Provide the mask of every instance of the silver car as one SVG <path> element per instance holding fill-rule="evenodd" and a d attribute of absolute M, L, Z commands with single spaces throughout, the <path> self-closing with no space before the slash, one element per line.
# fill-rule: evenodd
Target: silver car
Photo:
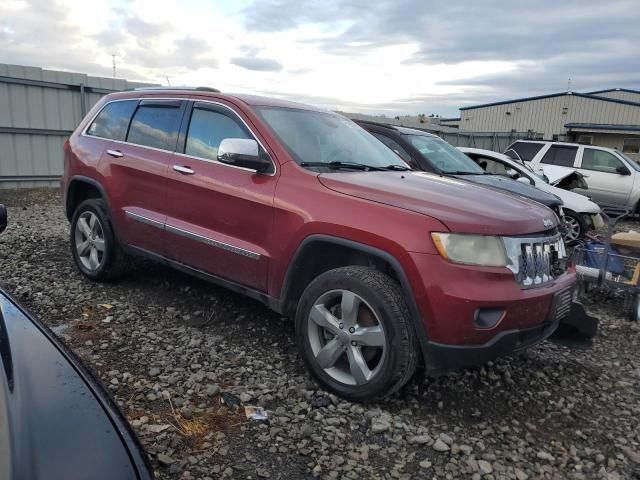
<path fill-rule="evenodd" d="M 509 147 L 505 153 L 512 158 L 526 162 L 533 170 L 538 170 L 544 165 L 554 165 L 575 168 L 584 176 L 589 189 L 576 188 L 574 191 L 590 197 L 593 201 L 601 205 L 612 206 L 628 209 L 634 212 L 638 211 L 640 199 L 640 165 L 620 151 L 610 148 L 562 142 L 536 141 L 517 141 Z"/>

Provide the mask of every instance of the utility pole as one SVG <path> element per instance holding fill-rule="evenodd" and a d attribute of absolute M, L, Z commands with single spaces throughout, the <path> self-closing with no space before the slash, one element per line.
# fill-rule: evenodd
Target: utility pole
<path fill-rule="evenodd" d="M 114 80 L 116 77 L 116 54 L 112 54 L 112 59 L 113 75 Z"/>

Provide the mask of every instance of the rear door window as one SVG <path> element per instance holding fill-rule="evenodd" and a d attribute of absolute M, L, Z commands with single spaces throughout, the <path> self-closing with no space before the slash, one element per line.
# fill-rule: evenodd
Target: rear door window
<path fill-rule="evenodd" d="M 107 139 L 123 141 L 125 140 L 131 117 L 135 109 L 138 102 L 137 100 L 128 100 L 126 101 L 115 101 L 106 105 L 95 118 L 87 130 L 85 134 Z"/>
<path fill-rule="evenodd" d="M 541 163 L 568 167 L 573 167 L 578 148 L 572 146 L 552 145 L 542 158 Z"/>
<path fill-rule="evenodd" d="M 542 148 L 545 145 L 541 143 L 523 142 L 518 141 L 512 145 L 511 149 L 515 151 L 523 161 L 531 161 L 535 156 Z"/>
<path fill-rule="evenodd" d="M 623 166 L 622 162 L 611 153 L 605 151 L 589 148 L 585 148 L 583 154 L 581 168 L 584 169 L 609 173 L 617 173 L 617 168 Z"/>
<path fill-rule="evenodd" d="M 175 149 L 181 111 L 181 101 L 166 103 L 141 102 L 133 117 L 127 138 L 127 141 L 134 144 L 172 151 Z"/>

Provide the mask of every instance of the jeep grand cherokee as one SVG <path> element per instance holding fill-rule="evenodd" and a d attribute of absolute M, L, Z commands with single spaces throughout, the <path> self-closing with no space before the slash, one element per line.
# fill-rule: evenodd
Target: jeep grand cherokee
<path fill-rule="evenodd" d="M 292 318 L 301 355 L 312 373 L 329 389 L 350 400 L 373 400 L 393 393 L 409 380 L 421 359 L 429 372 L 478 363 L 531 345 L 549 336 L 569 309 L 575 274 L 567 269 L 556 216 L 545 206 L 457 179 L 409 170 L 398 156 L 356 124 L 338 114 L 295 103 L 246 95 L 227 95 L 211 89 L 151 89 L 109 94 L 98 102 L 65 144 L 64 202 L 70 225 L 71 250 L 79 271 L 96 282 L 116 278 L 126 266 L 126 255 L 143 255 L 243 293 Z"/>

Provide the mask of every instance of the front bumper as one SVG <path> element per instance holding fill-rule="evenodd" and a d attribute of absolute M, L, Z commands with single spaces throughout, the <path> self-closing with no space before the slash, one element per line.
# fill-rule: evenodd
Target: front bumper
<path fill-rule="evenodd" d="M 428 341 L 426 355 L 428 359 L 427 370 L 431 373 L 442 373 L 462 367 L 481 365 L 493 359 L 519 351 L 534 345 L 546 339 L 554 333 L 560 322 L 558 318 L 552 321 L 547 321 L 535 327 L 521 330 L 510 330 L 502 331 L 485 344 L 469 346 L 444 344 Z"/>

